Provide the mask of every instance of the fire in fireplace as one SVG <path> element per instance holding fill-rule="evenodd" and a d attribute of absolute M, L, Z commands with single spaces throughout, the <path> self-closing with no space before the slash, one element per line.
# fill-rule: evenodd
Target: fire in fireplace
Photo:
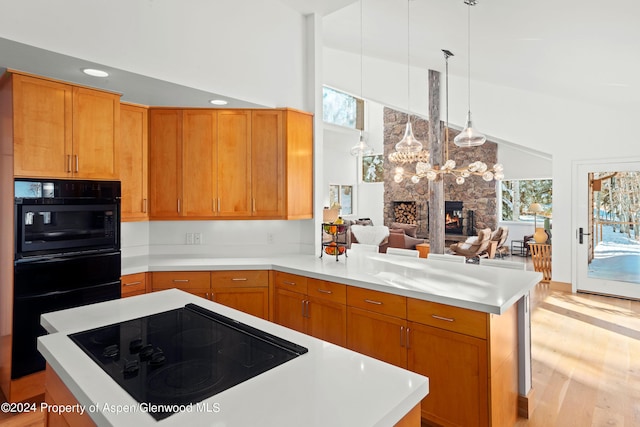
<path fill-rule="evenodd" d="M 445 201 L 445 233 L 452 234 L 463 234 L 463 202 L 459 201 Z"/>

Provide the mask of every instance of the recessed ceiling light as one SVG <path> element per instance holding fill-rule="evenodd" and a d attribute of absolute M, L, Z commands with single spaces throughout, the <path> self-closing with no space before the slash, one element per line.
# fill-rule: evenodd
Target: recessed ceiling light
<path fill-rule="evenodd" d="M 213 99 L 209 101 L 209 102 L 214 105 L 227 105 L 228 103 L 228 101 L 219 99 Z"/>
<path fill-rule="evenodd" d="M 85 74 L 96 77 L 106 77 L 110 75 L 106 72 L 102 70 L 96 69 L 86 68 L 82 70 Z"/>

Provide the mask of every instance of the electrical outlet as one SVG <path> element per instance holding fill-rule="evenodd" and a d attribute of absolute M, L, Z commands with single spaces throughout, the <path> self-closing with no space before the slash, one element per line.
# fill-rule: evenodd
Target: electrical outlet
<path fill-rule="evenodd" d="M 269 233 L 267 235 L 267 243 L 269 244 L 273 244 L 274 242 L 274 238 L 273 234 Z"/>
<path fill-rule="evenodd" d="M 194 243 L 194 233 L 186 233 L 186 244 L 189 245 L 193 245 Z"/>
<path fill-rule="evenodd" d="M 202 237 L 202 233 L 194 233 L 194 242 L 192 242 L 196 245 L 200 245 L 203 244 Z"/>

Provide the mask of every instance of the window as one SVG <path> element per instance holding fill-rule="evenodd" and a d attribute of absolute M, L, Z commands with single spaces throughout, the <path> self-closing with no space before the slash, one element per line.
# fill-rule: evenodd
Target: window
<path fill-rule="evenodd" d="M 323 118 L 324 122 L 356 129 L 364 130 L 364 102 L 363 100 L 331 88 L 323 86 Z"/>
<path fill-rule="evenodd" d="M 501 208 L 503 221 L 534 221 L 534 214 L 529 211 L 529 206 L 533 203 L 540 203 L 545 211 L 537 215 L 542 216 L 551 217 L 552 211 L 552 179 L 545 179 L 543 180 L 505 180 L 500 182 L 501 188 L 502 201 Z"/>

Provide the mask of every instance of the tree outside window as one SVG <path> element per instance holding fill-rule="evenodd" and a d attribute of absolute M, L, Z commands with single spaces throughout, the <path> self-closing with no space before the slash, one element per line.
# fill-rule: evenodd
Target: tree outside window
<path fill-rule="evenodd" d="M 542 216 L 551 217 L 552 213 L 552 179 L 546 179 L 542 180 L 507 180 L 501 181 L 502 207 L 502 221 L 534 221 L 534 215 L 528 211 L 529 207 L 532 203 L 538 203 L 542 205 L 544 209 Z"/>

